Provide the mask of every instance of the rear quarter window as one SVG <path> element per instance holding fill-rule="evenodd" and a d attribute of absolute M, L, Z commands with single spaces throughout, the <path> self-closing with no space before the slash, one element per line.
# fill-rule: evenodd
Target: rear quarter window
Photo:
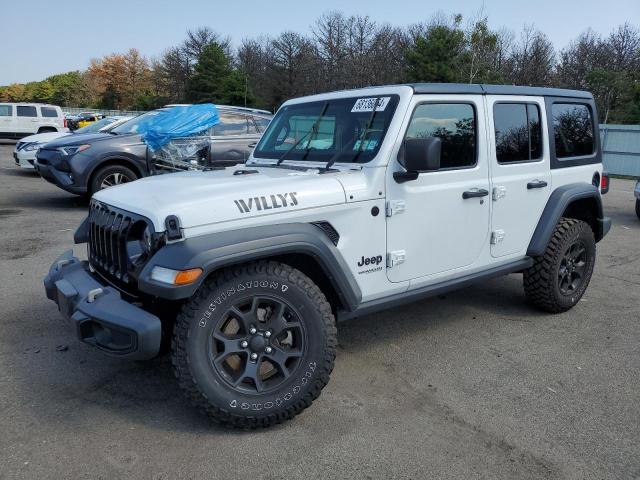
<path fill-rule="evenodd" d="M 58 113 L 56 109 L 52 107 L 41 107 L 41 111 L 42 117 L 51 118 L 56 118 L 58 117 Z"/>
<path fill-rule="evenodd" d="M 13 109 L 12 105 L 0 105 L 0 116 L 12 116 L 13 112 Z"/>
<path fill-rule="evenodd" d="M 553 103 L 552 110 L 556 158 L 561 159 L 592 155 L 594 152 L 594 125 L 592 111 L 586 104 L 566 103 Z"/>

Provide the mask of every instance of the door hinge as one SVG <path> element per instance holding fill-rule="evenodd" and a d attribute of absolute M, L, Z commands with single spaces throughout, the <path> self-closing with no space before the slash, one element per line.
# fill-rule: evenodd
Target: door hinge
<path fill-rule="evenodd" d="M 387 268 L 391 268 L 397 265 L 401 264 L 405 262 L 406 253 L 405 250 L 399 250 L 395 251 L 387 253 Z"/>
<path fill-rule="evenodd" d="M 389 217 L 402 213 L 405 211 L 406 204 L 404 200 L 392 200 L 387 202 L 386 207 L 386 216 Z"/>
<path fill-rule="evenodd" d="M 507 190 L 505 186 L 497 186 L 493 188 L 492 197 L 493 201 L 496 201 L 506 196 Z"/>
<path fill-rule="evenodd" d="M 491 235 L 491 245 L 495 245 L 503 241 L 505 236 L 505 231 L 501 229 L 500 229 L 493 231 Z"/>

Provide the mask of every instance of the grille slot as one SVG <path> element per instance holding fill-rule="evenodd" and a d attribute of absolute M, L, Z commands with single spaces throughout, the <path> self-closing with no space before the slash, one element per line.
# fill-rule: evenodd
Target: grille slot
<path fill-rule="evenodd" d="M 88 255 L 91 265 L 102 275 L 120 283 L 129 284 L 134 280 L 132 276 L 140 265 L 135 265 L 130 261 L 126 242 L 136 240 L 129 238 L 133 224 L 143 222 L 151 229 L 151 223 L 145 218 L 101 203 L 94 200 L 90 204 L 89 219 L 89 230 Z"/>

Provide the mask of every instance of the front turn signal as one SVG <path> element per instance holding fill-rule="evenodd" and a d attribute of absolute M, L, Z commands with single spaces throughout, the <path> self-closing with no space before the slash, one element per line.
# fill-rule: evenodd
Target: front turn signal
<path fill-rule="evenodd" d="M 179 271 L 175 278 L 174 283 L 176 285 L 184 285 L 189 284 L 195 282 L 199 278 L 203 271 L 204 270 L 198 268 L 187 270 Z"/>
<path fill-rule="evenodd" d="M 194 282 L 202 275 L 203 271 L 201 268 L 197 268 L 180 271 L 157 266 L 153 268 L 151 275 L 151 279 L 167 284 L 177 286 L 190 284 Z"/>

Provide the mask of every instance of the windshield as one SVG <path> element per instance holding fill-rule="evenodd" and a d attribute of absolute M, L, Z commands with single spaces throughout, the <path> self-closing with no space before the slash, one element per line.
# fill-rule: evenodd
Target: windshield
<path fill-rule="evenodd" d="M 381 145 L 399 100 L 399 95 L 385 95 L 378 97 L 356 97 L 289 105 L 280 109 L 269 126 L 254 152 L 254 158 L 280 159 L 284 154 L 286 160 L 300 160 L 322 162 L 334 161 L 339 162 L 367 162 L 374 158 Z M 374 114 L 373 107 L 377 102 L 377 107 Z"/>
<path fill-rule="evenodd" d="M 86 126 L 76 130 L 74 133 L 82 133 L 80 134 L 89 133 L 94 133 L 116 121 L 116 119 L 112 118 L 105 118 L 99 121 L 94 122 Z"/>
<path fill-rule="evenodd" d="M 152 118 L 158 115 L 161 111 L 166 109 L 158 109 L 140 115 L 111 130 L 113 133 L 120 134 L 133 134 L 138 133 L 139 128 L 141 124 L 145 123 Z"/>

